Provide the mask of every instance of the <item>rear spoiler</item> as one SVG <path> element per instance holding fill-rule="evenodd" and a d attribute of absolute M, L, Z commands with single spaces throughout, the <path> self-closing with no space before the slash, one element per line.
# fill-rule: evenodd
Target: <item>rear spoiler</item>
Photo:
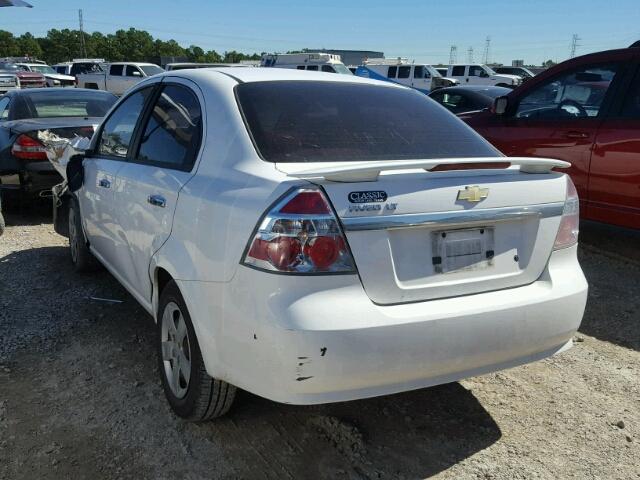
<path fill-rule="evenodd" d="M 508 164 L 512 167 L 519 167 L 519 172 L 534 174 L 550 173 L 553 168 L 568 168 L 570 163 L 560 160 L 540 158 L 514 157 L 487 157 L 483 158 L 458 158 L 415 160 L 383 161 L 371 161 L 337 162 L 331 166 L 322 167 L 320 162 L 316 168 L 296 171 L 287 167 L 292 164 L 281 163 L 277 164 L 280 170 L 293 170 L 285 173 L 289 176 L 302 179 L 316 179 L 323 178 L 329 181 L 342 182 L 375 181 L 382 171 L 421 169 L 429 171 L 448 165 L 465 165 L 467 170 L 472 164 L 493 164 L 500 163 Z"/>

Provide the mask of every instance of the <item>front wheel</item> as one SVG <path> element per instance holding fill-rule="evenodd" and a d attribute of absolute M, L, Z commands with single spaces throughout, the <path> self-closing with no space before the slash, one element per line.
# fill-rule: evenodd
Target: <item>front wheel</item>
<path fill-rule="evenodd" d="M 210 377 L 206 371 L 199 346 L 186 304 L 175 282 L 171 281 L 161 292 L 158 314 L 157 336 L 159 368 L 165 396 L 174 412 L 184 419 L 195 422 L 205 421 L 224 415 L 230 408 L 235 397 L 236 388 L 226 382 Z"/>

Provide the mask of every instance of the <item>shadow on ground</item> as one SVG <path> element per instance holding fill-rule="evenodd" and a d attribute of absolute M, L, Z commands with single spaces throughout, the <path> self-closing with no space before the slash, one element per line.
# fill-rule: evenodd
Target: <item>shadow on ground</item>
<path fill-rule="evenodd" d="M 71 269 L 65 247 L 47 247 L 15 252 L 1 259 L 4 315 L 0 315 L 0 324 L 21 339 L 17 348 L 7 353 L 11 373 L 3 379 L 9 430 L 5 434 L 15 436 L 9 445 L 7 470 L 17 478 L 108 475 L 123 478 L 167 478 L 186 475 L 195 478 L 426 478 L 446 469 L 495 443 L 502 436 L 499 427 L 471 392 L 457 383 L 395 395 L 345 403 L 303 407 L 278 404 L 242 391 L 228 416 L 216 421 L 198 425 L 184 423 L 170 412 L 158 381 L 154 325 L 151 319 L 105 270 L 89 276 L 76 275 Z M 93 301 L 90 296 L 123 300 L 119 305 Z M 53 469 L 50 444 L 59 460 Z"/>
<path fill-rule="evenodd" d="M 626 347 L 640 351 L 640 276 L 640 232 L 631 231 L 603 225 L 583 222 L 581 226 L 579 257 L 582 268 L 589 283 L 589 298 L 580 331 L 588 335 Z"/>

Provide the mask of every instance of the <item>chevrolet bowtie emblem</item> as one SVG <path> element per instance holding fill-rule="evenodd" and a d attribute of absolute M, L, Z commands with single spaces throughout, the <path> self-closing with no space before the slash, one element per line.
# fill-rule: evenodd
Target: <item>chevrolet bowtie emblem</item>
<path fill-rule="evenodd" d="M 477 186 L 468 186 L 463 190 L 459 190 L 458 193 L 457 200 L 462 200 L 470 202 L 479 202 L 483 199 L 487 198 L 489 193 L 489 188 L 481 188 Z"/>

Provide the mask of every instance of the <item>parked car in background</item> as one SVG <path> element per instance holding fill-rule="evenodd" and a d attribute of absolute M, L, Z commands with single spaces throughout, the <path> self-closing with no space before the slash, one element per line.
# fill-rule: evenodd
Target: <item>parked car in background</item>
<path fill-rule="evenodd" d="M 62 180 L 47 158 L 43 144 L 38 139 L 38 132 L 48 130 L 60 136 L 72 138 L 76 135 L 90 137 L 95 127 L 118 98 L 109 93 L 80 89 L 44 88 L 43 89 L 13 90 L 0 97 L 0 189 L 5 193 L 9 191 L 33 197 L 48 191 Z"/>
<path fill-rule="evenodd" d="M 440 88 L 452 86 L 459 84 L 458 80 L 451 79 L 442 77 L 438 71 L 432 65 L 409 63 L 408 59 L 396 58 L 398 59 L 373 58 L 365 61 L 363 65 L 359 66 L 356 71 L 356 75 L 362 77 L 391 82 L 410 87 L 427 94 L 432 91 Z"/>
<path fill-rule="evenodd" d="M 100 72 L 104 70 L 101 66 L 105 64 L 105 60 L 100 58 L 96 58 L 92 59 L 75 59 L 71 61 L 57 64 L 52 67 L 57 73 L 75 77 L 80 74 Z"/>
<path fill-rule="evenodd" d="M 298 54 L 267 54 L 263 55 L 260 63 L 260 67 L 270 67 L 314 71 L 320 71 L 328 73 L 337 73 L 341 74 L 352 75 L 352 72 L 342 63 L 340 55 L 325 53 L 302 53 Z"/>
<path fill-rule="evenodd" d="M 169 63 L 164 66 L 166 71 L 173 71 L 186 69 L 209 68 L 236 67 L 249 67 L 249 65 L 245 65 L 237 63 L 206 63 L 184 62 L 178 63 Z"/>
<path fill-rule="evenodd" d="M 164 71 L 162 68 L 154 64 L 139 62 L 117 62 L 108 64 L 103 72 L 77 74 L 77 81 L 78 87 L 99 90 L 105 90 L 119 96 L 146 77 L 155 75 Z"/>
<path fill-rule="evenodd" d="M 489 108 L 493 105 L 495 98 L 506 95 L 512 91 L 506 87 L 466 85 L 439 89 L 430 93 L 429 97 L 442 105 L 453 113 L 462 118 L 472 115 Z"/>
<path fill-rule="evenodd" d="M 640 229 L 640 47 L 594 53 L 571 59 L 559 64 L 536 76 L 520 88 L 497 100 L 495 108 L 467 119 L 468 123 L 504 153 L 508 155 L 525 155 L 535 157 L 553 157 L 568 161 L 572 165 L 568 171 L 577 187 L 581 203 L 582 218 Z"/>
<path fill-rule="evenodd" d="M 498 74 L 487 65 L 477 64 L 458 64 L 448 66 L 447 77 L 455 79 L 459 81 L 461 85 L 474 85 L 497 86 L 514 88 L 522 84 L 522 78 L 516 75 Z"/>
<path fill-rule="evenodd" d="M 45 77 L 47 87 L 75 87 L 75 77 L 68 75 L 59 74 L 50 66 L 43 63 L 16 63 L 17 66 L 26 71 L 40 73 Z"/>
<path fill-rule="evenodd" d="M 197 422 L 218 416 L 229 410 L 237 386 L 278 402 L 302 404 L 337 402 L 422 388 L 537 360 L 569 348 L 586 303 L 587 285 L 577 260 L 577 196 L 568 176 L 551 169 L 567 165 L 557 160 L 505 157 L 464 123 L 414 89 L 353 76 L 270 68 L 174 71 L 146 79 L 127 93 L 103 121 L 84 156 L 73 157 L 66 170 L 71 191 L 54 199 L 58 218 L 66 213 L 71 261 L 77 270 L 86 270 L 97 257 L 155 320 L 159 371 L 167 400 L 177 415 Z"/>
<path fill-rule="evenodd" d="M 528 80 L 534 77 L 536 75 L 530 69 L 523 67 L 517 67 L 502 66 L 498 67 L 494 67 L 493 69 L 496 73 L 501 74 L 505 74 L 514 75 L 518 76 L 522 78 L 523 82 Z"/>
<path fill-rule="evenodd" d="M 4 85 L 7 89 L 3 89 L 3 85 L 0 84 L 0 92 L 4 92 L 15 89 L 41 88 L 47 86 L 45 77 L 41 74 L 36 72 L 28 72 L 13 63 L 5 62 L 0 62 L 0 74 L 11 74 L 15 76 L 14 82 L 8 82 Z"/>

